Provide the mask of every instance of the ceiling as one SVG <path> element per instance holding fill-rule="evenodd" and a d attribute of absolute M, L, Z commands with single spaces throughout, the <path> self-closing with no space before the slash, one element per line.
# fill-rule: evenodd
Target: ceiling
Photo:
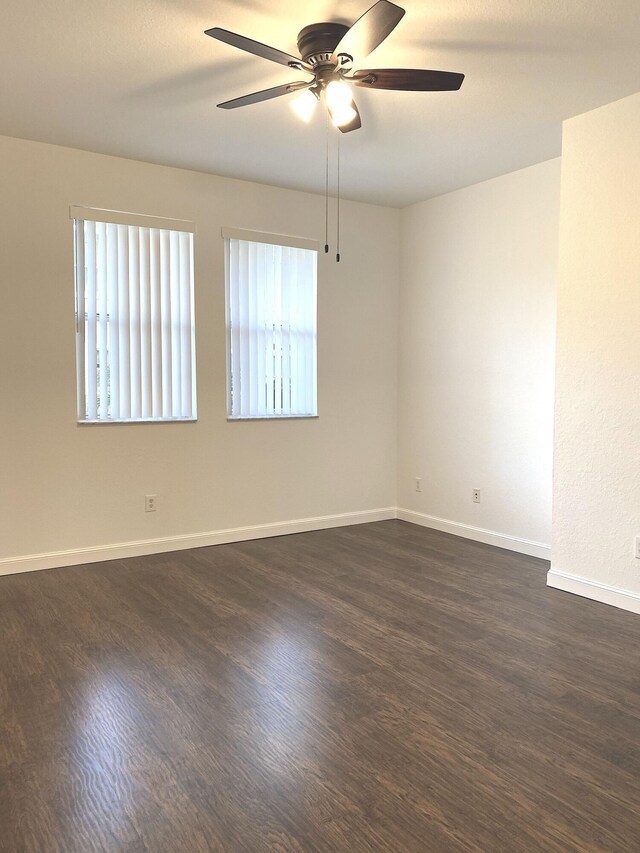
<path fill-rule="evenodd" d="M 203 30 L 218 25 L 295 54 L 297 32 L 309 23 L 328 20 L 351 24 L 374 0 L 319 0 L 302 3 L 289 0 L 115 0 L 24 0 L 4 6 L 0 41 L 0 133 L 303 190 L 324 192 L 325 130 L 320 110 L 310 125 L 303 124 L 288 107 L 289 96 L 232 111 L 216 110 L 215 103 L 305 76 L 205 37 Z M 343 194 L 350 198 L 399 207 L 560 155 L 562 120 L 640 90 L 640 13 L 637 0 L 396 0 L 407 12 L 395 31 L 367 60 L 365 67 L 418 67 L 463 72 L 467 76 L 460 92 L 418 93 L 355 90 L 363 122 L 362 129 L 341 136 Z"/>

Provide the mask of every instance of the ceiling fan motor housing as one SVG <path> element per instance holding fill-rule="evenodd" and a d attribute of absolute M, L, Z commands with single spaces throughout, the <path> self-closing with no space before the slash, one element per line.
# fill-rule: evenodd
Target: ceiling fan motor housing
<path fill-rule="evenodd" d="M 332 65 L 331 56 L 349 27 L 344 25 L 330 22 L 309 25 L 300 31 L 297 41 L 299 51 L 303 61 L 312 67 L 316 68 L 326 65 Z"/>

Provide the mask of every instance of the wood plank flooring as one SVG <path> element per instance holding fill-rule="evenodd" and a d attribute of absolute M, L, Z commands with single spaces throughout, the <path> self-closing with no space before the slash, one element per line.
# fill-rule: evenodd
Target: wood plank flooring
<path fill-rule="evenodd" d="M 0 850 L 4 853 L 267 851 L 519 851 L 640 851 L 640 617 L 546 588 L 547 563 L 396 521 L 0 578 Z"/>

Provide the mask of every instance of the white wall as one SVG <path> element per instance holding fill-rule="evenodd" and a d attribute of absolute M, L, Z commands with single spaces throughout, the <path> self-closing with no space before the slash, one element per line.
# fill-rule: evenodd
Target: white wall
<path fill-rule="evenodd" d="M 550 540 L 555 286 L 556 278 L 560 160 L 553 160 L 407 208 L 403 212 L 403 230 L 400 329 L 398 503 L 405 511 L 403 518 L 546 557 Z M 472 488 L 481 489 L 481 504 L 472 503 Z M 415 477 L 422 477 L 422 494 L 415 493 Z"/>
<path fill-rule="evenodd" d="M 324 203 L 321 197 L 15 139 L 0 138 L 0 287 L 0 571 L 73 561 L 74 554 L 20 562 L 15 557 L 214 531 L 228 528 L 395 507 L 396 441 L 397 314 L 400 214 L 397 210 L 346 202 L 342 209 L 342 263 L 321 253 L 319 263 L 319 419 L 232 423 L 226 421 L 223 251 L 220 228 L 224 225 L 324 239 Z M 72 203 L 187 219 L 196 221 L 196 280 L 198 423 L 78 427 L 75 418 L 75 365 L 72 231 L 67 209 Z M 156 514 L 144 513 L 144 493 L 158 494 Z"/>
<path fill-rule="evenodd" d="M 550 584 L 640 612 L 640 560 L 633 558 L 633 541 L 640 529 L 640 93 L 565 122 L 563 139 L 554 465 L 553 555 Z"/>

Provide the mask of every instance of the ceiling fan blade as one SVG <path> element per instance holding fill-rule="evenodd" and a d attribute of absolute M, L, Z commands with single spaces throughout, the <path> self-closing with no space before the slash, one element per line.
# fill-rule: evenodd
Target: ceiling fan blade
<path fill-rule="evenodd" d="M 205 34 L 220 41 L 260 57 L 294 68 L 314 73 L 312 69 L 308 66 L 298 57 L 293 56 L 277 49 L 232 32 L 221 28 L 215 27 L 205 31 Z"/>
<path fill-rule="evenodd" d="M 218 104 L 217 107 L 225 109 L 233 109 L 244 106 L 275 98 L 303 89 L 309 89 L 314 83 L 314 81 L 298 81 L 263 90 Z"/>
<path fill-rule="evenodd" d="M 384 89 L 402 91 L 454 91 L 460 89 L 464 78 L 464 74 L 451 72 L 415 69 L 375 69 L 371 70 L 357 70 L 351 77 L 345 78 L 358 86 L 379 89 Z"/>
<path fill-rule="evenodd" d="M 351 105 L 357 114 L 352 121 L 348 124 L 341 126 L 340 125 L 338 129 L 343 133 L 347 133 L 357 129 L 361 128 L 361 119 L 359 111 L 357 106 L 353 101 Z"/>
<path fill-rule="evenodd" d="M 405 14 L 405 10 L 387 0 L 379 0 L 358 19 L 345 34 L 335 49 L 331 60 L 339 64 L 339 54 L 345 54 L 360 61 L 374 50 L 393 30 Z"/>

